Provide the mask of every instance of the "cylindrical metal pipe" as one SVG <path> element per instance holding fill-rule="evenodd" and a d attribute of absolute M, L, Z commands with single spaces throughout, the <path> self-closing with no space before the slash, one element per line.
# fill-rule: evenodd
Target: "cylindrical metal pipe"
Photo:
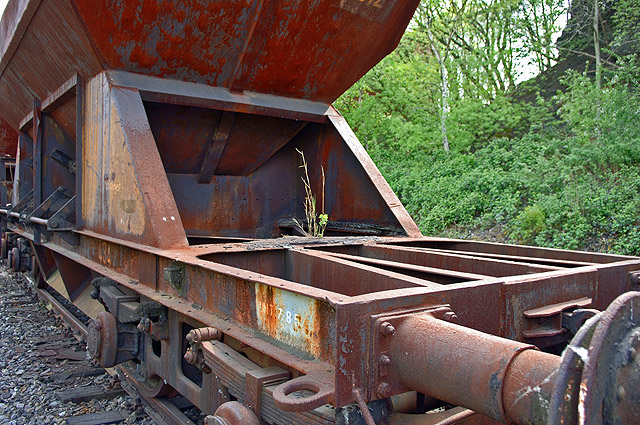
<path fill-rule="evenodd" d="M 508 422 L 526 425 L 547 424 L 548 420 L 550 402 L 556 382 L 557 375 L 560 364 L 560 357 L 534 350 L 525 350 L 514 358 L 510 365 L 503 384 L 503 404 Z"/>
<path fill-rule="evenodd" d="M 34 223 L 46 226 L 48 221 L 47 219 L 44 219 L 36 217 L 30 217 L 29 220 Z"/>
<path fill-rule="evenodd" d="M 535 351 L 534 346 L 494 336 L 425 315 L 417 315 L 404 320 L 396 329 L 390 349 L 391 365 L 395 374 L 405 386 L 449 403 L 465 407 L 503 422 L 511 421 L 517 424 L 542 424 L 547 422 L 528 422 L 523 420 L 537 404 L 529 392 L 546 392 L 540 396 L 549 401 L 554 381 L 555 374 L 544 375 L 559 368 L 560 357 Z"/>

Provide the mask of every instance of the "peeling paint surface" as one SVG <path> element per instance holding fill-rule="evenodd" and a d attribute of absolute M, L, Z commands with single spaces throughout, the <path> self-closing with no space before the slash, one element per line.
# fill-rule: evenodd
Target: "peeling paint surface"
<path fill-rule="evenodd" d="M 326 345 L 327 341 L 322 341 L 319 327 L 328 325 L 318 322 L 320 314 L 317 300 L 267 285 L 256 284 L 255 288 L 256 294 L 256 315 L 258 322 L 258 327 L 261 331 L 278 340 L 309 353 L 316 357 L 321 357 L 321 343 Z"/>

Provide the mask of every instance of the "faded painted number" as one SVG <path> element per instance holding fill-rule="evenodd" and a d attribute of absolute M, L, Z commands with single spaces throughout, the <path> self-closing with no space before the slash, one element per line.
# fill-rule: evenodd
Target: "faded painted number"
<path fill-rule="evenodd" d="M 378 8 L 382 8 L 384 0 L 358 0 L 362 3 L 366 3 L 367 6 L 372 6 Z"/>
<path fill-rule="evenodd" d="M 291 311 L 282 309 L 284 308 L 278 308 L 278 320 L 284 323 L 290 324 L 294 323 L 299 325 L 302 321 L 302 318 L 300 314 L 295 313 L 295 314 Z"/>

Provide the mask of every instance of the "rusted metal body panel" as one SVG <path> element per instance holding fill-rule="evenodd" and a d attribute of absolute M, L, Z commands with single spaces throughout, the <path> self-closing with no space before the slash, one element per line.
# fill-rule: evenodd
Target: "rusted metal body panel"
<path fill-rule="evenodd" d="M 106 69 L 119 69 L 139 73 L 224 87 L 232 91 L 247 91 L 331 102 L 381 59 L 394 49 L 417 4 L 415 0 L 382 1 L 362 2 L 358 0 L 326 1 L 188 1 L 177 4 L 142 0 L 125 2 L 115 9 L 109 2 L 74 2 L 75 8 Z"/>
<path fill-rule="evenodd" d="M 83 134 L 91 143 L 84 145 L 82 163 L 83 178 L 82 196 L 85 201 L 82 207 L 82 220 L 87 229 L 133 241 L 163 248 L 167 247 L 186 246 L 187 242 L 176 205 L 171 196 L 171 190 L 149 126 L 145 120 L 142 100 L 136 91 L 110 87 L 106 79 L 106 75 L 102 74 L 88 83 L 86 93 L 89 109 L 85 115 Z"/>
<path fill-rule="evenodd" d="M 85 331 L 90 353 L 106 365 L 117 365 L 147 398 L 179 393 L 212 416 L 209 419 L 272 424 L 611 424 L 637 410 L 637 397 L 625 397 L 640 381 L 634 353 L 639 331 L 633 311 L 639 311 L 640 258 L 424 237 L 343 119 L 329 103 L 395 45 L 417 3 L 414 0 L 290 1 L 160 3 L 129 1 L 107 9 L 108 3 L 63 0 L 12 0 L 0 25 L 0 117 L 19 132 L 12 203 L 3 197 L 0 218 L 3 221 L 3 256 L 11 242 L 11 261 L 18 269 L 33 255 L 38 285 L 58 269 L 69 299 L 78 301 L 89 293 L 105 308 L 90 321 Z M 300 152 L 304 153 L 317 208 L 329 216 L 324 238 L 299 237 L 306 232 L 304 203 L 306 192 Z M 449 409 L 443 412 L 424 412 L 453 404 L 474 410 Z M 613 411 L 614 422 L 600 420 Z M 601 357 L 611 368 L 597 366 Z"/>
<path fill-rule="evenodd" d="M 11 128 L 7 122 L 0 118 L 0 154 L 14 156 L 16 152 L 17 148 L 17 141 L 18 135 L 16 131 L 12 128 Z"/>
<path fill-rule="evenodd" d="M 417 5 L 417 0 L 379 0 L 362 2 L 358 0 L 293 1 L 206 1 L 198 0 L 176 3 L 141 1 L 120 2 L 75 0 L 11 0 L 0 25 L 0 98 L 13 100 L 11 105 L 0 105 L 0 115 L 15 129 L 31 109 L 34 96 L 42 100 L 75 74 L 87 81 L 104 69 L 119 69 L 147 75 L 206 84 L 223 88 L 229 92 L 253 92 L 330 103 L 395 48 Z M 61 126 L 73 120 L 74 110 L 59 110 Z"/>

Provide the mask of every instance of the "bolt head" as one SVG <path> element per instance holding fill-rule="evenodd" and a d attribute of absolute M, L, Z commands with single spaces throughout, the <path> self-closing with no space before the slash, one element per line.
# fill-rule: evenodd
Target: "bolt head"
<path fill-rule="evenodd" d="M 394 335 L 395 333 L 395 327 L 388 322 L 383 322 L 380 326 L 380 331 L 383 335 L 388 336 Z"/>
<path fill-rule="evenodd" d="M 456 322 L 458 318 L 458 317 L 454 312 L 450 311 L 444 314 L 444 320 L 451 322 Z"/>
<path fill-rule="evenodd" d="M 188 363 L 192 364 L 194 362 L 194 358 L 192 350 L 190 348 L 188 349 L 187 349 L 184 355 L 184 360 Z"/>
<path fill-rule="evenodd" d="M 388 383 L 384 382 L 383 382 L 379 384 L 377 391 L 378 396 L 381 398 L 386 398 L 390 396 L 391 394 L 391 387 Z"/>
<path fill-rule="evenodd" d="M 633 362 L 636 358 L 637 356 L 637 352 L 635 348 L 631 347 L 628 352 L 628 357 L 629 363 Z"/>
<path fill-rule="evenodd" d="M 622 401 L 625 397 L 626 395 L 626 391 L 623 386 L 619 385 L 617 391 L 617 399 L 618 401 Z"/>
<path fill-rule="evenodd" d="M 391 363 L 391 359 L 386 355 L 381 355 L 379 359 L 379 364 L 383 366 L 387 366 Z"/>

